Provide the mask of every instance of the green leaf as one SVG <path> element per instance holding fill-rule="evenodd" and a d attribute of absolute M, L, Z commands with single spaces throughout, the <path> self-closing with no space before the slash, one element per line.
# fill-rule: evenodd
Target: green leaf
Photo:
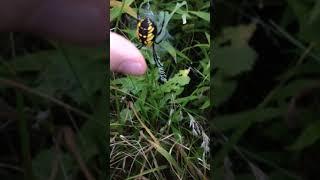
<path fill-rule="evenodd" d="M 301 25 L 304 21 L 306 21 L 307 16 L 306 16 L 310 10 L 306 2 L 305 1 L 297 0 L 287 0 L 288 4 L 292 9 L 296 15 L 296 16 L 298 19 Z"/>
<path fill-rule="evenodd" d="M 178 164 L 169 152 L 161 146 L 160 145 L 153 142 L 149 141 L 156 149 L 170 164 L 171 165 L 173 166 L 176 171 L 178 171 L 178 174 L 181 174 L 182 172 L 182 170 Z"/>
<path fill-rule="evenodd" d="M 144 77 L 130 77 L 132 76 L 124 78 L 119 78 L 113 81 L 112 82 L 113 85 L 117 85 L 120 86 L 121 90 L 124 92 L 128 93 L 132 93 L 134 95 L 138 94 L 140 92 L 144 89 L 145 89 L 146 84 L 144 82 Z"/>
<path fill-rule="evenodd" d="M 220 129 L 225 131 L 226 130 L 233 129 L 239 127 L 244 121 L 248 121 L 247 120 L 246 118 L 250 116 L 250 114 L 255 114 L 258 119 L 256 119 L 256 122 L 261 122 L 272 119 L 273 118 L 281 116 L 283 114 L 284 110 L 283 108 L 263 108 L 265 109 L 252 110 L 244 111 L 239 113 L 231 114 L 215 117 L 215 123 L 214 125 Z"/>
<path fill-rule="evenodd" d="M 164 41 L 161 43 L 161 47 L 163 47 L 173 58 L 176 64 L 177 62 L 177 57 L 176 50 L 168 41 Z"/>
<path fill-rule="evenodd" d="M 175 135 L 175 139 L 177 140 L 177 143 L 182 143 L 183 142 L 182 139 L 183 141 L 183 136 L 179 130 L 173 126 L 170 126 L 174 135 Z"/>
<path fill-rule="evenodd" d="M 320 1 L 316 1 L 316 2 L 311 12 L 310 11 L 310 16 L 309 23 L 312 24 L 320 17 Z"/>
<path fill-rule="evenodd" d="M 195 15 L 204 20 L 208 22 L 210 22 L 210 14 L 206 12 L 198 11 L 187 11 L 190 13 Z"/>
<path fill-rule="evenodd" d="M 320 2 L 316 1 L 314 4 L 309 2 L 302 1 L 296 0 L 287 0 L 289 5 L 292 9 L 299 21 L 300 31 L 299 36 L 300 34 L 300 37 L 309 42 L 314 42 L 318 45 L 320 43 L 320 39 L 318 35 L 320 30 Z M 316 47 L 319 48 L 319 45 Z"/>
<path fill-rule="evenodd" d="M 239 25 L 235 27 L 228 27 L 224 29 L 223 30 L 223 42 L 227 41 L 231 41 L 231 46 L 240 47 L 247 46 L 248 44 L 248 42 L 251 38 L 256 29 L 256 24 L 254 23 L 246 25 Z"/>
<path fill-rule="evenodd" d="M 276 92 L 274 94 L 272 98 L 276 101 L 278 102 L 285 101 L 286 99 L 296 95 L 300 92 L 304 90 L 305 88 L 309 86 L 309 87 L 317 83 L 317 81 L 316 80 L 308 79 L 298 79 L 293 81 L 292 81 L 285 86 L 280 89 Z"/>
<path fill-rule="evenodd" d="M 165 20 L 162 27 L 164 29 L 161 33 L 157 38 L 158 39 L 162 39 L 167 35 L 167 31 L 166 30 L 169 22 L 173 16 L 182 6 L 186 6 L 188 2 L 184 1 L 180 3 L 177 3 L 175 7 L 171 12 L 170 15 L 168 12 L 160 11 L 159 14 L 159 20 L 161 23 L 164 18 Z M 141 3 L 140 7 L 142 5 Z"/>
<path fill-rule="evenodd" d="M 310 146 L 316 142 L 320 139 L 320 120 L 318 119 L 317 121 L 309 125 L 302 133 L 294 143 L 288 147 L 288 149 L 293 150 L 301 150 L 305 148 Z"/>
<path fill-rule="evenodd" d="M 205 35 L 207 39 L 208 43 L 209 45 L 210 43 L 210 34 L 207 32 L 205 32 Z"/>
<path fill-rule="evenodd" d="M 156 168 L 152 168 L 141 172 L 139 174 L 126 178 L 126 180 L 135 179 L 139 179 L 139 178 L 151 173 L 156 172 L 158 172 L 164 169 L 169 168 L 165 165 L 161 166 L 160 166 Z"/>
<path fill-rule="evenodd" d="M 254 62 L 257 56 L 255 51 L 248 45 L 248 41 L 249 41 L 256 28 L 256 24 L 251 24 L 247 25 L 240 25 L 236 27 L 231 27 L 223 29 L 223 38 L 218 40 L 219 43 L 230 42 L 232 43 L 228 46 L 217 47 L 215 50 L 214 57 L 215 66 L 222 70 L 226 76 L 234 76 L 246 71 L 251 70 Z"/>
<path fill-rule="evenodd" d="M 126 0 L 122 2 L 120 1 L 115 0 L 111 0 L 110 3 L 110 7 L 112 7 L 110 13 L 110 22 L 114 21 L 117 18 L 123 13 L 126 13 L 135 18 L 137 17 L 137 16 L 136 12 L 129 6 L 133 3 L 133 0 Z"/>
<path fill-rule="evenodd" d="M 184 70 L 180 70 L 174 77 L 170 79 L 160 88 L 160 92 L 173 92 L 171 91 L 178 93 L 178 94 L 182 92 L 183 88 L 183 86 L 188 85 L 190 81 L 190 76 L 189 78 L 188 73 L 191 71 L 188 69 Z"/>
<path fill-rule="evenodd" d="M 57 51 L 60 56 L 54 55 L 53 57 L 49 56 L 47 58 L 47 64 L 43 66 L 39 76 L 37 80 L 35 81 L 36 85 L 36 89 L 47 94 L 51 96 L 61 96 L 66 95 L 70 97 L 75 101 L 79 103 L 84 102 L 88 102 L 88 98 L 92 97 L 94 94 L 104 86 L 104 82 L 101 79 L 101 77 L 105 77 L 105 63 L 103 59 L 100 59 L 100 56 L 96 53 L 100 52 L 102 54 L 103 50 L 94 51 L 81 48 L 65 47 L 61 52 Z"/>
<path fill-rule="evenodd" d="M 56 50 L 50 50 L 46 51 L 42 51 L 25 55 L 23 56 L 19 56 L 11 60 L 10 64 L 18 73 L 21 72 L 31 72 L 35 71 L 35 72 L 43 70 L 52 60 L 58 59 L 62 57 L 60 53 Z"/>
<path fill-rule="evenodd" d="M 116 19 L 120 16 L 121 16 L 122 12 L 121 14 L 121 7 L 115 7 L 111 9 L 110 12 L 110 22 L 114 21 Z"/>
<path fill-rule="evenodd" d="M 189 61 L 190 62 L 192 62 L 192 60 L 187 56 L 185 54 L 178 50 L 176 50 L 176 54 L 182 58 Z"/>
<path fill-rule="evenodd" d="M 255 51 L 247 45 L 240 47 L 225 47 L 216 49 L 214 57 L 215 62 L 215 66 L 221 69 L 226 76 L 234 76 L 239 74 L 243 72 L 251 70 L 252 67 L 257 56 Z"/>
<path fill-rule="evenodd" d="M 208 108 L 210 105 L 210 101 L 208 100 L 206 100 L 200 107 L 199 109 L 203 110 Z"/>
<path fill-rule="evenodd" d="M 213 79 L 211 82 L 213 83 L 212 87 L 212 92 L 210 97 L 213 99 L 210 99 L 216 103 L 213 104 L 218 105 L 219 105 L 226 101 L 232 94 L 234 91 L 237 85 L 237 82 L 235 81 L 226 81 L 221 79 L 221 75 L 220 75 L 217 73 L 213 78 Z"/>

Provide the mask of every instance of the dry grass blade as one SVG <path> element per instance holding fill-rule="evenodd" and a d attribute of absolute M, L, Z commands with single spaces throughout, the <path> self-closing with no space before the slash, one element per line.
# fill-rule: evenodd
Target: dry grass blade
<path fill-rule="evenodd" d="M 87 180 L 96 180 L 90 172 L 82 158 L 75 142 L 75 139 L 74 134 L 71 128 L 67 127 L 63 127 L 62 130 L 64 138 L 65 143 L 68 149 L 77 161 L 79 165 L 81 170 L 84 174 Z"/>

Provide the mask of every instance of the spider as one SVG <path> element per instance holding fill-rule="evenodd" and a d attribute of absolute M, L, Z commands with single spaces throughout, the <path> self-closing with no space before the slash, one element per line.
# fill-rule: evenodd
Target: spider
<path fill-rule="evenodd" d="M 160 61 L 159 57 L 156 52 L 155 45 L 161 43 L 164 38 L 161 38 L 163 39 L 157 41 L 157 37 L 161 34 L 164 28 L 165 16 L 164 17 L 160 27 L 160 30 L 158 32 L 157 26 L 150 15 L 152 12 L 148 9 L 150 12 L 145 15 L 145 16 L 141 18 L 139 13 L 140 9 L 139 8 L 137 14 L 138 18 L 138 22 L 137 25 L 136 34 L 138 39 L 141 44 L 138 47 L 139 49 L 145 46 L 149 48 L 152 48 L 153 52 L 153 57 L 155 62 L 158 67 L 160 77 L 160 81 L 163 83 L 167 81 L 165 72 L 163 68 L 163 64 Z"/>

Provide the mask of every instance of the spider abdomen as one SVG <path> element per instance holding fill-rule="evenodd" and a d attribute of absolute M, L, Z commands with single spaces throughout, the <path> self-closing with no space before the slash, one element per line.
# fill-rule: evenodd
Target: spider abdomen
<path fill-rule="evenodd" d="M 142 19 L 138 22 L 137 27 L 137 36 L 140 42 L 144 45 L 148 47 L 151 47 L 154 42 L 156 38 L 157 33 L 157 29 L 155 24 L 151 19 L 147 17 L 147 18 Z"/>

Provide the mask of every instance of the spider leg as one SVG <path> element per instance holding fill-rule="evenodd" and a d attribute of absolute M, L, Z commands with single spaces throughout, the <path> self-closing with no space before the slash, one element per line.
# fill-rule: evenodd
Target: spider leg
<path fill-rule="evenodd" d="M 165 21 L 165 17 L 166 17 L 164 13 L 164 17 L 160 27 L 162 28 L 160 30 L 157 34 L 157 36 L 161 34 L 162 32 Z"/>
<path fill-rule="evenodd" d="M 159 59 L 155 49 L 154 43 L 152 46 L 153 53 L 153 57 L 155 62 L 158 67 L 159 65 Z M 161 64 L 160 63 L 160 65 L 161 65 Z"/>
<path fill-rule="evenodd" d="M 163 64 L 161 63 L 159 58 L 156 52 L 154 44 L 153 43 L 152 49 L 153 47 L 153 57 L 156 64 L 158 68 L 159 74 L 159 79 L 161 83 L 163 83 L 167 81 L 166 74 L 163 68 Z"/>
<path fill-rule="evenodd" d="M 155 44 L 160 44 L 163 40 L 165 38 L 162 38 L 162 39 L 157 42 L 156 40 L 154 43 Z"/>
<path fill-rule="evenodd" d="M 157 37 L 158 36 L 162 33 L 165 21 L 165 17 L 166 17 L 164 13 L 164 17 L 160 27 L 161 27 L 159 32 L 157 33 Z M 161 43 L 164 38 L 162 38 L 162 39 L 157 42 L 156 40 L 154 43 L 157 44 Z"/>

